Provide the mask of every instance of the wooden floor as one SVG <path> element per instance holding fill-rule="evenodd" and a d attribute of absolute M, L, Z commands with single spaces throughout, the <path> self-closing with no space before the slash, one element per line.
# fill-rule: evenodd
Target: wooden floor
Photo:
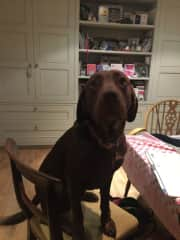
<path fill-rule="evenodd" d="M 11 213 L 16 213 L 19 208 L 18 207 L 16 202 L 15 195 L 13 189 L 10 169 L 9 162 L 8 158 L 6 154 L 3 150 L 0 150 L 0 216 L 5 216 L 13 214 Z M 21 160 L 36 169 L 38 169 L 39 166 L 41 162 L 50 149 L 51 148 L 47 148 L 45 149 L 22 149 L 20 152 L 20 156 Z M 24 223 L 13 226 L 7 227 L 0 227 L 0 240 L 25 240 L 26 238 L 26 222 L 24 222 Z M 33 194 L 33 189 L 29 186 L 28 190 L 29 194 Z"/>
<path fill-rule="evenodd" d="M 16 213 L 19 209 L 16 202 L 15 195 L 13 189 L 9 161 L 7 156 L 3 149 L 0 149 L 0 216 L 5 216 L 13 214 L 11 213 Z M 50 148 L 36 148 L 32 149 L 20 149 L 20 157 L 23 162 L 31 166 L 36 169 L 38 169 L 40 164 L 48 152 L 49 152 Z M 23 240 L 27 239 L 26 236 L 26 221 L 24 223 L 13 226 L 0 226 L 0 240 Z M 119 194 L 121 197 L 124 191 L 124 187 L 127 179 L 125 173 L 121 167 L 121 173 L 117 183 L 114 184 L 114 188 L 118 188 Z M 148 238 L 140 238 L 140 240 L 144 239 L 149 240 L 169 240 L 170 238 L 166 236 L 163 232 L 156 231 Z M 132 187 L 130 191 L 130 196 L 137 197 L 138 193 L 135 188 Z M 28 194 L 33 195 L 33 189 L 28 185 Z M 111 188 L 112 195 L 114 190 Z"/>

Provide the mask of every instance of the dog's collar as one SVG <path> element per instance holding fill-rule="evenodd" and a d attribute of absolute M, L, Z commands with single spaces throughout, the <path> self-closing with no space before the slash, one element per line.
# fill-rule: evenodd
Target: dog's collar
<path fill-rule="evenodd" d="M 112 153 L 114 157 L 113 158 L 112 164 L 113 168 L 113 171 L 117 169 L 122 165 L 124 158 L 124 156 L 127 150 L 126 139 L 124 134 L 123 134 L 117 139 L 116 143 L 108 144 L 104 144 L 100 137 L 99 138 L 94 129 L 92 126 L 88 126 L 91 136 L 95 139 L 99 146 L 108 151 Z"/>
<path fill-rule="evenodd" d="M 112 154 L 113 156 L 112 167 L 113 165 L 113 171 L 117 169 L 122 165 L 124 158 L 124 156 L 127 150 L 126 139 L 124 134 L 120 134 L 122 135 L 117 139 L 116 143 L 108 144 L 104 144 L 101 138 L 97 135 L 95 130 L 92 126 L 89 121 L 87 121 L 83 123 L 83 125 L 88 131 L 90 135 L 97 143 L 101 148 L 106 150 Z M 76 126 L 82 127 L 82 125 L 76 122 L 77 125 Z"/>

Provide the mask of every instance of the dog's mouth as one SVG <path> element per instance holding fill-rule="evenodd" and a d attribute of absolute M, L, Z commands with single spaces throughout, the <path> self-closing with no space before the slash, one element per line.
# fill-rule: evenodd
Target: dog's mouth
<path fill-rule="evenodd" d="M 104 137 L 103 143 L 106 145 L 115 145 L 117 143 L 119 136 L 118 134 L 118 136 L 116 135 L 117 136 L 111 135 Z"/>
<path fill-rule="evenodd" d="M 101 138 L 103 139 L 103 143 L 108 146 L 115 145 L 117 142 L 119 138 L 123 133 L 125 122 L 124 120 L 116 119 L 117 120 L 107 121 L 108 122 L 104 121 L 102 124 L 100 128 L 101 128 Z"/>
<path fill-rule="evenodd" d="M 89 125 L 88 125 L 90 132 L 90 133 L 94 139 L 95 138 L 98 141 L 99 145 L 100 145 L 104 147 L 109 150 L 116 146 L 118 141 L 119 141 L 120 136 L 123 134 L 124 125 L 125 124 L 118 120 L 117 119 L 118 123 L 114 122 L 114 124 L 106 125 L 106 124 L 105 120 L 103 123 L 99 124 L 98 124 L 93 121 L 92 120 L 93 124 Z"/>

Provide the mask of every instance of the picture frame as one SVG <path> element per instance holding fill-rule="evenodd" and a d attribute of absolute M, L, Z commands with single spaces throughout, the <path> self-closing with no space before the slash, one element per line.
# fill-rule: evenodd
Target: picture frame
<path fill-rule="evenodd" d="M 136 51 L 137 47 L 138 45 L 139 47 L 140 39 L 141 38 L 128 38 L 128 45 L 131 51 Z"/>

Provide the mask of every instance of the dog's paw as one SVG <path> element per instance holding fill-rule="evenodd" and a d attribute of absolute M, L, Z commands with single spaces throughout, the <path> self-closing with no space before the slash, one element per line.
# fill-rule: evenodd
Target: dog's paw
<path fill-rule="evenodd" d="M 116 236 L 116 227 L 114 222 L 111 218 L 109 221 L 104 224 L 103 223 L 102 229 L 104 234 L 110 237 L 111 237 L 115 238 Z"/>
<path fill-rule="evenodd" d="M 98 202 L 98 197 L 96 193 L 92 192 L 90 192 L 86 191 L 82 197 L 82 201 L 91 202 Z"/>
<path fill-rule="evenodd" d="M 76 229 L 78 228 L 74 229 L 74 231 L 72 233 L 72 240 L 86 240 L 86 236 L 85 232 L 83 228 L 81 229 Z"/>
<path fill-rule="evenodd" d="M 86 240 L 85 236 L 72 236 L 72 240 Z"/>

